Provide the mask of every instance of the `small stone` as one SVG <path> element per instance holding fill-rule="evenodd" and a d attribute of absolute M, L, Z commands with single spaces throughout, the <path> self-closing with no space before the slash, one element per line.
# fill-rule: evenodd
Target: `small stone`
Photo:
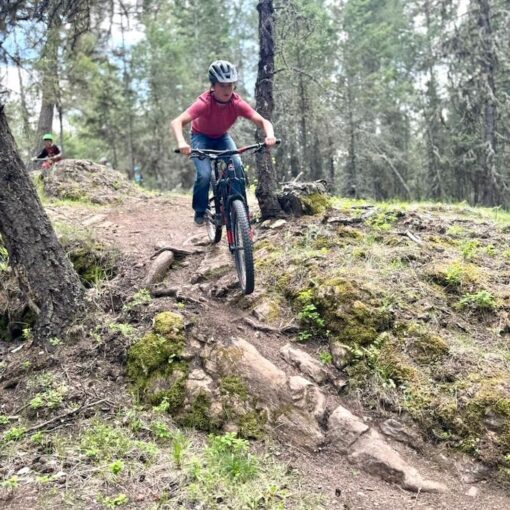
<path fill-rule="evenodd" d="M 467 496 L 471 497 L 475 497 L 478 495 L 479 489 L 476 487 L 471 487 L 466 493 Z"/>
<path fill-rule="evenodd" d="M 283 219 L 280 219 L 271 224 L 269 228 L 273 230 L 278 229 L 282 227 L 287 224 L 287 221 Z"/>
<path fill-rule="evenodd" d="M 28 467 L 23 467 L 23 468 L 19 470 L 16 474 L 21 476 L 24 475 L 29 474 L 31 471 L 32 470 Z"/>

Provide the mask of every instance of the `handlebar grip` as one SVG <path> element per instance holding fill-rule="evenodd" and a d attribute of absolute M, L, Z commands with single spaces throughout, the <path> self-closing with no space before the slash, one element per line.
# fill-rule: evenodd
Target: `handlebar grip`
<path fill-rule="evenodd" d="M 176 148 L 178 149 L 174 149 L 174 153 L 180 153 L 180 149 Z"/>

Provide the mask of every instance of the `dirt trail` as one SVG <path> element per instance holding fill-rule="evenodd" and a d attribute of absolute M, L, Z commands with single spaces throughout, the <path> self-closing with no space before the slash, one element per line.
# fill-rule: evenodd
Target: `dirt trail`
<path fill-rule="evenodd" d="M 327 509 L 365 510 L 376 508 L 396 510 L 405 509 L 445 509 L 474 510 L 482 509 L 501 510 L 510 508 L 510 494 L 486 480 L 471 484 L 462 481 L 462 471 L 467 465 L 467 460 L 429 445 L 423 455 L 398 443 L 391 445 L 427 478 L 444 483 L 449 488 L 445 494 L 414 494 L 361 472 L 345 459 L 325 449 L 314 453 L 303 451 L 290 445 L 277 443 L 275 448 L 279 457 L 304 476 L 305 483 L 310 492 L 324 494 Z M 68 213 L 76 221 L 95 230 L 98 238 L 110 242 L 126 255 L 133 257 L 140 285 L 150 264 L 155 244 L 164 243 L 178 247 L 191 247 L 191 239 L 202 236 L 206 240 L 206 229 L 193 225 L 190 197 L 173 196 L 129 199 L 120 206 L 102 209 L 98 212 L 78 209 Z M 190 305 L 189 309 L 206 335 L 222 337 L 239 336 L 255 345 L 264 356 L 289 374 L 295 370 L 282 360 L 278 350 L 292 338 L 283 334 L 267 334 L 253 329 L 242 320 L 246 313 L 228 302 L 226 298 L 212 298 L 203 293 L 197 284 L 193 289 L 193 295 L 199 302 Z M 194 255 L 186 259 L 186 263 L 171 270 L 169 280 L 171 285 L 189 285 L 191 276 L 200 265 L 203 255 Z M 344 405 L 360 416 L 353 407 L 354 403 L 343 401 Z M 340 402 L 339 397 L 331 392 L 330 398 Z"/>

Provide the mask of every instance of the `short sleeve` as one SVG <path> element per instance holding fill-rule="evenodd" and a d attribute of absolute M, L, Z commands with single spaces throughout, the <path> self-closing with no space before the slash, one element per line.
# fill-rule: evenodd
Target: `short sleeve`
<path fill-rule="evenodd" d="M 207 104 L 203 99 L 199 98 L 186 110 L 192 119 L 193 120 L 204 115 L 207 111 Z"/>
<path fill-rule="evenodd" d="M 237 114 L 245 118 L 250 119 L 252 118 L 255 112 L 251 105 L 250 106 L 247 102 L 240 98 L 240 99 L 236 106 Z"/>

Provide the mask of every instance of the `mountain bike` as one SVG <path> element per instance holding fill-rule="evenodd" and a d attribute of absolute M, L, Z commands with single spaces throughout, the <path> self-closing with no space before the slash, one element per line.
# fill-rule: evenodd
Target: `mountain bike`
<path fill-rule="evenodd" d="M 246 175 L 242 166 L 237 175 L 232 156 L 250 152 L 254 153 L 260 151 L 266 147 L 265 143 L 258 143 L 233 150 L 191 149 L 190 158 L 209 159 L 211 166 L 211 174 L 209 190 L 208 205 L 204 217 L 210 241 L 215 244 L 221 240 L 223 226 L 226 226 L 227 240 L 230 252 L 233 255 L 239 281 L 242 291 L 246 296 L 254 291 L 255 282 L 253 256 L 253 231 L 250 225 L 250 218 L 245 189 L 248 184 Z M 181 152 L 177 148 L 175 152 Z"/>
<path fill-rule="evenodd" d="M 51 160 L 49 157 L 41 158 L 33 157 L 35 158 L 31 158 L 31 162 L 42 162 L 41 167 L 43 170 L 47 170 L 51 168 L 56 162 Z"/>

